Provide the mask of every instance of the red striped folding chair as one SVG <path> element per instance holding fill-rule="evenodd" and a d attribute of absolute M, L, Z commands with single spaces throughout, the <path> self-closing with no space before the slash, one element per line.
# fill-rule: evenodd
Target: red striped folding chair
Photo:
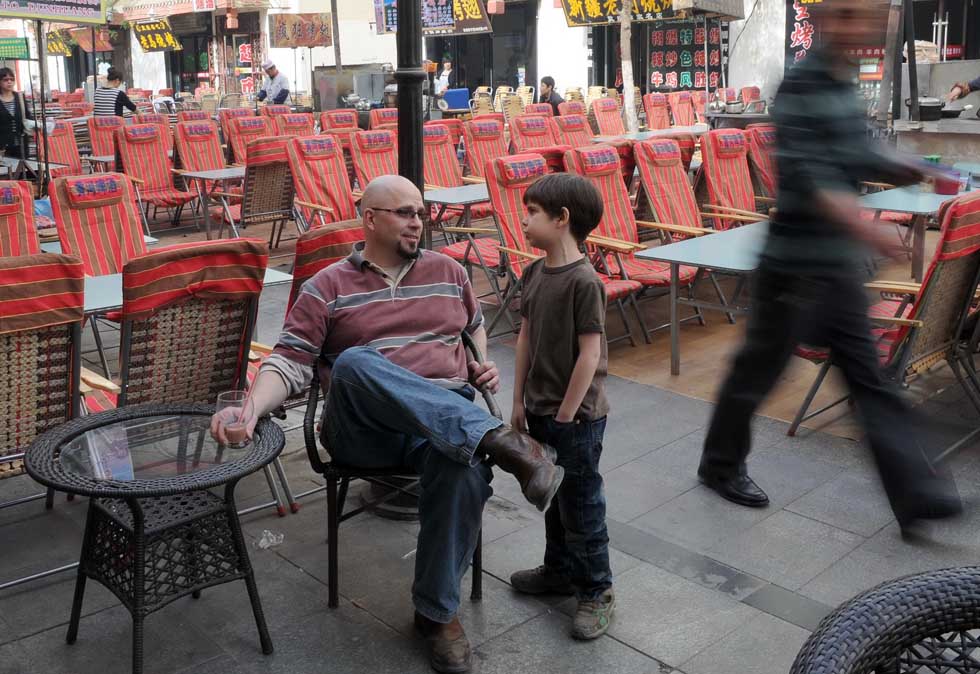
<path fill-rule="evenodd" d="M 311 136 L 315 134 L 315 121 L 312 113 L 292 113 L 284 115 L 278 115 L 273 117 L 276 127 L 276 133 L 280 136 Z"/>
<path fill-rule="evenodd" d="M 581 114 L 565 114 L 551 119 L 556 139 L 559 143 L 573 147 L 587 146 L 592 144 L 593 135 L 586 116 Z"/>
<path fill-rule="evenodd" d="M 304 232 L 316 226 L 321 227 L 334 222 L 351 220 L 357 218 L 355 202 L 348 178 L 342 149 L 339 140 L 331 135 L 291 138 L 286 146 L 288 161 L 294 187 L 297 221 Z"/>
<path fill-rule="evenodd" d="M 706 123 L 706 107 L 708 99 L 708 93 L 702 89 L 701 89 L 691 91 L 691 98 L 697 123 Z"/>
<path fill-rule="evenodd" d="M 716 90 L 716 95 L 719 101 L 726 103 L 735 102 L 737 99 L 737 94 L 735 88 L 720 88 Z"/>
<path fill-rule="evenodd" d="M 178 123 L 183 122 L 192 122 L 213 121 L 211 113 L 204 110 L 186 110 L 177 112 L 177 119 Z"/>
<path fill-rule="evenodd" d="M 388 129 L 397 130 L 398 116 L 398 108 L 378 108 L 370 110 L 369 115 L 369 129 L 373 130 L 384 129 Z"/>
<path fill-rule="evenodd" d="M 161 133 L 161 137 L 164 141 L 168 153 L 173 152 L 173 131 L 171 128 L 168 114 L 158 113 L 144 113 L 135 115 L 134 124 L 155 124 L 159 126 Z"/>
<path fill-rule="evenodd" d="M 866 284 L 867 290 L 880 292 L 885 300 L 871 306 L 868 317 L 879 327 L 874 329 L 882 371 L 885 376 L 901 386 L 910 378 L 922 374 L 945 360 L 973 405 L 980 411 L 980 379 L 973 363 L 976 329 L 969 324 L 974 314 L 975 290 L 980 279 L 980 193 L 967 193 L 944 204 L 939 213 L 941 228 L 935 254 L 921 284 L 879 281 Z M 795 354 L 822 366 L 788 432 L 793 436 L 800 424 L 847 400 L 848 395 L 808 414 L 808 409 L 833 363 L 834 354 L 824 349 L 801 345 Z M 932 460 L 938 462 L 964 444 L 961 439 Z"/>
<path fill-rule="evenodd" d="M 523 115 L 535 115 L 547 117 L 554 117 L 554 109 L 550 103 L 532 103 L 524 106 Z"/>
<path fill-rule="evenodd" d="M 652 92 L 643 96 L 643 103 L 646 116 L 646 125 L 648 129 L 655 130 L 670 128 L 670 109 L 667 96 L 661 93 Z"/>
<path fill-rule="evenodd" d="M 597 135 L 619 136 L 626 133 L 620 108 L 615 99 L 604 97 L 592 101 L 590 112 L 592 121 Z"/>
<path fill-rule="evenodd" d="M 560 172 L 564 170 L 563 159 L 564 153 L 572 147 L 558 143 L 554 129 L 550 119 L 541 116 L 521 114 L 515 117 L 510 124 L 512 150 L 520 154 L 531 152 L 543 155 L 548 163 L 550 172 Z"/>
<path fill-rule="evenodd" d="M 33 198 L 30 184 L 22 181 L 0 181 L 0 257 L 14 257 L 37 254 L 41 252 L 33 211 Z"/>
<path fill-rule="evenodd" d="M 579 100 L 567 100 L 558 105 L 559 116 L 572 115 L 581 115 L 586 116 L 588 112 L 584 102 Z"/>
<path fill-rule="evenodd" d="M 702 210 L 714 216 L 714 229 L 723 230 L 742 224 L 748 219 L 762 220 L 763 216 L 758 214 L 756 202 L 772 205 L 774 201 L 767 197 L 755 197 L 747 156 L 747 142 L 744 132 L 738 129 L 718 129 L 707 132 L 701 139 L 702 165 L 696 188 L 707 195 L 707 202 L 702 204 Z M 743 218 L 721 217 L 732 215 L 740 216 Z"/>
<path fill-rule="evenodd" d="M 237 117 L 232 119 L 230 124 L 231 130 L 231 135 L 228 142 L 232 150 L 232 160 L 237 164 L 244 164 L 246 159 L 246 147 L 250 142 L 274 135 L 273 122 L 266 116 L 251 117 Z"/>
<path fill-rule="evenodd" d="M 203 121 L 178 122 L 175 128 L 175 146 L 174 163 L 176 173 L 218 170 L 225 168 L 225 154 L 221 145 L 216 124 L 208 118 Z M 198 189 L 203 188 L 204 194 L 208 195 L 223 187 L 223 183 L 219 181 L 212 181 L 203 185 L 197 184 Z M 240 218 L 240 199 L 228 199 L 234 219 Z M 241 186 L 232 186 L 227 188 L 230 193 L 241 193 Z"/>
<path fill-rule="evenodd" d="M 199 198 L 197 194 L 177 188 L 174 184 L 174 174 L 172 170 L 172 161 L 168 155 L 163 138 L 163 132 L 159 124 L 133 124 L 117 130 L 117 165 L 120 171 L 132 178 L 136 185 L 136 195 L 147 233 L 149 233 L 149 206 L 154 207 L 154 218 L 158 209 L 163 208 L 172 213 L 171 224 L 176 226 L 186 204 Z"/>
<path fill-rule="evenodd" d="M 756 193 L 768 197 L 775 197 L 777 188 L 776 169 L 774 154 L 776 142 L 776 131 L 774 126 L 767 124 L 747 125 L 746 132 L 748 143 L 747 153 L 753 187 Z"/>
<path fill-rule="evenodd" d="M 691 93 L 687 91 L 674 92 L 667 95 L 674 126 L 692 126 L 695 122 L 695 117 L 693 104 L 691 98 Z"/>
<path fill-rule="evenodd" d="M 231 138 L 234 133 L 232 126 L 232 120 L 241 117 L 250 117 L 254 116 L 253 110 L 249 108 L 223 108 L 218 110 L 218 114 L 219 126 L 225 143 L 228 144 L 230 149 Z"/>
<path fill-rule="evenodd" d="M 755 86 L 745 86 L 740 91 L 740 96 L 743 104 L 747 104 L 751 102 L 761 100 L 761 91 L 759 87 Z"/>
<path fill-rule="evenodd" d="M 75 103 L 70 103 L 65 106 L 69 118 L 73 118 L 82 117 L 93 114 L 94 108 L 93 104 L 85 102 L 73 102 Z"/>
<path fill-rule="evenodd" d="M 506 116 L 501 112 L 488 111 L 486 112 L 482 112 L 474 113 L 471 118 L 473 120 L 493 120 L 498 121 L 502 125 L 506 124 Z"/>
<path fill-rule="evenodd" d="M 680 150 L 682 162 L 685 171 L 690 171 L 694 154 L 697 148 L 698 142 L 696 137 L 692 135 L 680 134 L 672 135 L 672 139 L 676 141 Z"/>
<path fill-rule="evenodd" d="M 340 139 L 341 144 L 343 148 L 349 149 L 352 134 L 360 130 L 358 126 L 358 115 L 357 111 L 349 109 L 322 111 L 320 117 L 320 123 L 321 133 L 333 135 Z"/>
<path fill-rule="evenodd" d="M 260 108 L 260 115 L 267 117 L 272 117 L 289 114 L 293 111 L 289 105 L 273 104 L 269 104 Z"/>
<path fill-rule="evenodd" d="M 466 162 L 469 174 L 476 177 L 485 178 L 487 165 L 491 161 L 507 155 L 507 145 L 504 135 L 504 126 L 503 121 L 487 116 L 482 116 L 463 123 L 464 135 L 464 143 L 466 150 Z"/>
<path fill-rule="evenodd" d="M 457 118 L 442 118 L 444 119 L 432 120 L 424 123 L 424 126 L 442 126 L 446 127 L 449 133 L 450 142 L 454 148 L 458 148 L 463 134 L 463 122 Z"/>
<path fill-rule="evenodd" d="M 382 175 L 392 175 L 398 173 L 398 162 L 397 145 L 394 131 L 389 129 L 361 131 L 354 134 L 351 146 L 352 160 L 359 188 L 362 191 L 372 179 Z"/>
<path fill-rule="evenodd" d="M 50 168 L 50 177 L 55 178 L 63 176 L 76 175 L 83 173 L 82 161 L 78 149 L 72 123 L 64 121 L 57 121 L 50 132 L 44 134 L 42 125 L 37 127 L 36 136 L 39 160 L 44 162 L 45 150 L 43 136 L 47 135 L 47 157 L 50 162 L 66 165 L 62 168 Z"/>
<path fill-rule="evenodd" d="M 295 221 L 293 213 L 294 201 L 294 191 L 287 151 L 287 146 L 291 138 L 274 136 L 250 141 L 246 148 L 246 170 L 243 185 L 243 194 L 215 192 L 221 198 L 224 217 L 218 236 L 222 236 L 225 220 L 229 223 L 233 236 L 238 237 L 240 228 L 271 223 L 269 246 L 278 247 L 287 221 Z M 239 217 L 235 218 L 230 202 L 241 198 Z"/>
<path fill-rule="evenodd" d="M 506 290 L 499 302 L 498 309 L 487 330 L 488 335 L 493 335 L 494 328 L 501 318 L 506 318 L 513 330 L 518 327 L 510 314 L 510 307 L 520 291 L 524 267 L 541 255 L 529 245 L 523 231 L 522 221 L 526 213 L 523 198 L 529 186 L 547 172 L 547 164 L 540 154 L 529 153 L 495 159 L 489 165 L 488 190 L 503 244 L 500 248 L 502 267 L 507 278 Z M 600 273 L 599 277 L 605 286 L 607 302 L 615 305 L 623 322 L 626 334 L 615 338 L 607 338 L 610 343 L 626 338 L 636 345 L 625 314 L 624 301 L 632 297 L 643 288 L 638 281 L 615 278 Z"/>
<path fill-rule="evenodd" d="M 116 152 L 115 143 L 115 131 L 124 126 L 124 118 L 120 116 L 93 116 L 86 120 L 92 147 L 92 154 L 96 156 L 115 156 Z"/>

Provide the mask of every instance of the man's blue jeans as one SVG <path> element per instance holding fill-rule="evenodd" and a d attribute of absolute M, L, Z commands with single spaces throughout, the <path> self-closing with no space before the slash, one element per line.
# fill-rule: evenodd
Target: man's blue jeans
<path fill-rule="evenodd" d="M 482 524 L 482 510 L 491 493 L 492 472 L 474 452 L 485 434 L 503 423 L 473 402 L 475 391 L 468 387 L 458 392 L 437 385 L 387 360 L 376 350 L 365 346 L 346 349 L 333 364 L 322 438 L 333 460 L 343 465 L 367 468 L 406 466 L 420 474 L 420 529 L 417 548 L 413 600 L 416 610 L 428 619 L 447 624 L 456 614 L 460 599 L 460 582 L 470 562 Z"/>

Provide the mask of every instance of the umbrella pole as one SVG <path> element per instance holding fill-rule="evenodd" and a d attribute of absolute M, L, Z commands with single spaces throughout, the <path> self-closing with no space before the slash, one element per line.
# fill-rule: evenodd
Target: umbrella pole
<path fill-rule="evenodd" d="M 41 121 L 42 131 L 40 135 L 43 145 L 43 167 L 39 173 L 39 198 L 43 195 L 45 185 L 50 175 L 50 167 L 48 147 L 48 139 L 44 92 L 45 88 L 45 69 L 40 59 L 44 58 L 45 45 L 44 42 L 44 35 L 41 20 L 36 20 L 36 39 L 37 43 L 40 68 L 39 77 L 41 116 Z"/>

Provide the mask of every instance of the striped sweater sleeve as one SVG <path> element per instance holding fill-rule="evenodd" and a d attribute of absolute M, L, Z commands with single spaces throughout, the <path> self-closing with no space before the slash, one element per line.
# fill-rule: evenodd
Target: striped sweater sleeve
<path fill-rule="evenodd" d="M 277 344 L 270 356 L 262 366 L 262 370 L 275 371 L 283 380 L 291 395 L 298 393 L 308 385 L 312 375 L 312 367 L 319 356 L 329 328 L 328 290 L 324 275 L 318 274 L 305 283 L 287 316 Z"/>

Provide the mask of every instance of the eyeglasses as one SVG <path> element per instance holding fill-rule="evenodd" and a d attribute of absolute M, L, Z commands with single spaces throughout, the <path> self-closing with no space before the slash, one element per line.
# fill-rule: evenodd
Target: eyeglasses
<path fill-rule="evenodd" d="M 365 207 L 372 210 L 390 212 L 404 219 L 409 220 L 418 217 L 420 221 L 425 219 L 427 215 L 427 211 L 424 208 L 416 209 L 409 207 L 405 207 L 394 209 L 375 207 Z"/>

